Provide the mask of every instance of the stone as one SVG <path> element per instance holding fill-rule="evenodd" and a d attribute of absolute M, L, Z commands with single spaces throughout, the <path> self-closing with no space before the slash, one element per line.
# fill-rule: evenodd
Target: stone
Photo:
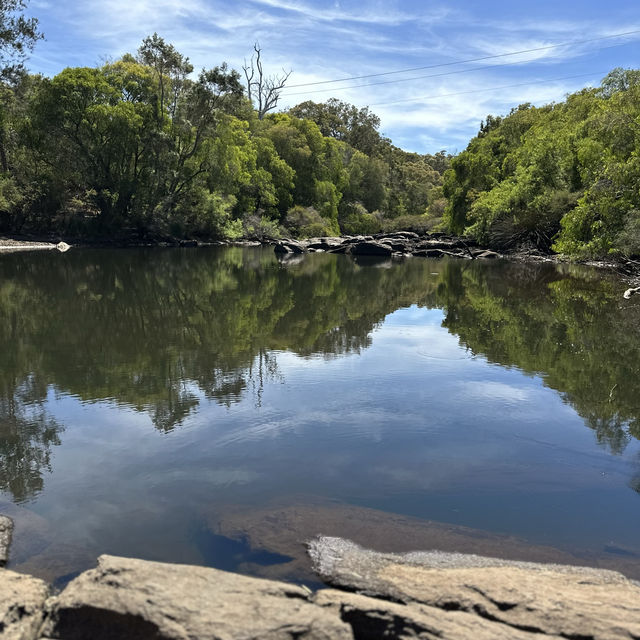
<path fill-rule="evenodd" d="M 392 255 L 392 249 L 389 245 L 372 241 L 364 241 L 359 243 L 352 245 L 350 251 L 351 255 L 387 256 Z"/>
<path fill-rule="evenodd" d="M 49 600 L 46 606 L 46 619 L 41 632 L 45 638 L 71 640 L 89 638 L 96 640 L 111 638 L 161 639 L 242 640 L 258 639 L 273 640 L 302 639 L 308 640 L 353 639 L 351 629 L 332 608 L 320 608 L 310 601 L 310 592 L 296 585 L 253 578 L 209 568 L 144 561 L 103 555 L 98 560 L 97 568 L 83 573 L 70 583 L 61 594 Z"/>
<path fill-rule="evenodd" d="M 355 638 L 388 639 L 455 640 L 532 640 L 536 638 L 554 638 L 559 640 L 561 636 L 543 636 L 486 620 L 473 613 L 462 611 L 447 611 L 441 608 L 414 603 L 410 604 L 397 603 L 336 590 L 325 589 L 318 592 L 314 601 L 320 606 L 337 612 L 343 621 L 351 625 Z"/>
<path fill-rule="evenodd" d="M 70 245 L 62 241 L 58 243 L 55 246 L 56 249 L 61 252 L 65 252 L 69 250 L 70 249 Z"/>
<path fill-rule="evenodd" d="M 8 517 L 0 514 L 0 567 L 4 567 L 7 562 L 9 554 L 9 548 L 11 543 L 13 528 L 13 521 Z"/>
<path fill-rule="evenodd" d="M 498 253 L 490 250 L 486 250 L 476 254 L 474 257 L 478 259 L 496 259 L 501 257 L 502 256 Z"/>
<path fill-rule="evenodd" d="M 630 288 L 625 291 L 623 295 L 624 299 L 630 299 L 633 295 L 638 294 L 640 294 L 640 287 L 636 287 L 634 288 Z"/>
<path fill-rule="evenodd" d="M 31 640 L 37 638 L 42 621 L 45 602 L 49 594 L 49 588 L 42 580 L 3 569 L 0 573 L 0 637 L 4 640 Z"/>
<path fill-rule="evenodd" d="M 640 638 L 640 585 L 613 571 L 572 566 L 511 561 L 455 553 L 423 552 L 404 554 L 385 554 L 364 550 L 350 541 L 339 538 L 319 537 L 308 546 L 316 569 L 324 580 L 335 586 L 403 604 L 434 607 L 447 612 L 464 612 L 495 624 L 497 629 L 519 630 L 554 637 L 607 640 Z M 476 637 L 469 633 L 458 638 Z"/>

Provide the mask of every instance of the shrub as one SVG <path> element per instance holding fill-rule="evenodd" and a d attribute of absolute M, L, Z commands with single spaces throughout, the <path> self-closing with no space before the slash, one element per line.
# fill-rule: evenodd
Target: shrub
<path fill-rule="evenodd" d="M 287 231 L 293 236 L 302 238 L 306 237 L 327 236 L 337 235 L 338 231 L 334 226 L 331 220 L 324 219 L 315 208 L 297 205 L 288 210 L 284 224 Z"/>

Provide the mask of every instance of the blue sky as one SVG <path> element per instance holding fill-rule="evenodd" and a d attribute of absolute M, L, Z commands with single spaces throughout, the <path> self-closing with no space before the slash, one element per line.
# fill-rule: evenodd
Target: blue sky
<path fill-rule="evenodd" d="M 67 66 L 94 65 L 136 50 L 144 36 L 157 32 L 191 59 L 196 68 L 214 66 L 224 61 L 240 71 L 244 58 L 249 58 L 255 40 L 262 46 L 265 67 L 272 72 L 293 69 L 289 85 L 323 81 L 435 65 L 449 66 L 383 76 L 366 80 L 288 88 L 280 103 L 283 109 L 308 99 L 321 102 L 333 96 L 360 106 L 369 106 L 382 120 L 381 131 L 402 148 L 418 152 L 461 151 L 477 131 L 480 121 L 488 114 L 503 114 L 524 101 L 539 104 L 562 100 L 563 96 L 584 86 L 598 84 L 603 75 L 616 66 L 640 68 L 640 33 L 593 42 L 576 42 L 640 30 L 639 0 L 582 0 L 578 1 L 464 0 L 236 0 L 31 0 L 29 13 L 39 18 L 46 40 L 39 43 L 29 62 L 29 69 L 52 76 Z M 449 63 L 571 42 L 575 44 L 540 51 L 462 64 Z"/>

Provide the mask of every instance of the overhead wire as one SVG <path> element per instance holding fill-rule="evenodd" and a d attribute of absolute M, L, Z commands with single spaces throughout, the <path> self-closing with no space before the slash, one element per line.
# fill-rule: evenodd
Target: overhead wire
<path fill-rule="evenodd" d="M 593 72 L 588 73 L 540 80 L 500 86 L 452 93 L 416 97 L 369 105 L 371 107 L 384 106 L 417 101 L 426 101 L 437 100 L 443 98 L 498 90 L 532 85 L 584 77 L 598 75 L 606 75 L 607 71 Z"/>
<path fill-rule="evenodd" d="M 289 85 L 288 89 L 292 89 L 302 87 L 313 86 L 358 80 L 424 70 L 484 61 L 529 53 L 533 53 L 557 48 L 589 43 L 640 34 L 640 29 L 636 30 L 587 39 L 571 41 L 516 51 L 449 62 L 397 70 L 329 80 L 318 81 Z"/>
<path fill-rule="evenodd" d="M 415 76 L 408 78 L 356 85 L 344 87 L 338 87 L 288 94 L 284 93 L 282 98 L 289 98 L 304 95 L 309 95 L 323 93 L 378 86 L 389 84 L 394 84 L 432 78 L 442 77 L 480 71 L 509 66 L 528 64 L 533 60 L 526 60 L 522 61 L 518 61 L 508 62 L 491 65 L 486 65 L 472 68 L 419 76 Z M 624 46 L 629 43 L 621 43 L 604 47 L 599 47 L 594 51 L 600 51 Z"/>

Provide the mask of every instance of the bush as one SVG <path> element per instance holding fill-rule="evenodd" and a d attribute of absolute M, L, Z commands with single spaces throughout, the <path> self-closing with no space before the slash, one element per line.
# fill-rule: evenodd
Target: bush
<path fill-rule="evenodd" d="M 361 203 L 356 202 L 343 205 L 339 218 L 339 224 L 342 233 L 356 235 L 367 235 L 377 233 L 381 230 L 381 223 L 378 217 L 368 212 Z"/>
<path fill-rule="evenodd" d="M 315 208 L 297 205 L 288 210 L 284 224 L 286 229 L 292 236 L 300 238 L 337 235 L 338 231 L 330 220 L 324 219 Z"/>
<path fill-rule="evenodd" d="M 245 215 L 242 220 L 244 233 L 245 237 L 262 241 L 266 238 L 280 238 L 282 234 L 278 222 L 257 213 Z"/>
<path fill-rule="evenodd" d="M 634 209 L 629 212 L 625 218 L 624 228 L 619 234 L 616 239 L 616 244 L 620 251 L 626 256 L 630 258 L 636 257 L 640 257 L 640 210 Z"/>

